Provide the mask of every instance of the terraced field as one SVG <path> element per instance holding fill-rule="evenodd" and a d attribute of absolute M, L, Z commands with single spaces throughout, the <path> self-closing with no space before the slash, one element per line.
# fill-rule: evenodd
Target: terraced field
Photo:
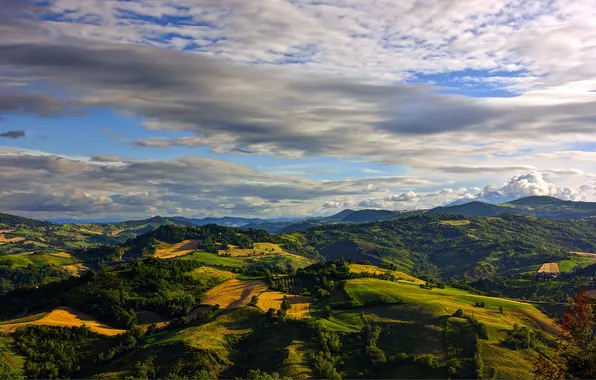
<path fill-rule="evenodd" d="M 111 327 L 96 320 L 92 317 L 86 314 L 79 312 L 67 307 L 60 307 L 50 312 L 41 314 L 25 318 L 13 320 L 0 323 L 0 331 L 8 332 L 12 332 L 19 327 L 31 324 L 36 325 L 59 326 L 64 326 L 68 327 L 85 325 L 95 332 L 110 336 L 121 334 L 127 330 L 116 329 Z"/>

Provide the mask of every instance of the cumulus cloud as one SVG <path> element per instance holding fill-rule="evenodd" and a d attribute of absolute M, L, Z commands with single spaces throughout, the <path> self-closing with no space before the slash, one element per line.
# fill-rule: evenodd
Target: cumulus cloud
<path fill-rule="evenodd" d="M 12 139 L 23 138 L 26 136 L 26 132 L 23 130 L 8 130 L 10 131 L 0 133 L 0 138 L 8 138 Z"/>

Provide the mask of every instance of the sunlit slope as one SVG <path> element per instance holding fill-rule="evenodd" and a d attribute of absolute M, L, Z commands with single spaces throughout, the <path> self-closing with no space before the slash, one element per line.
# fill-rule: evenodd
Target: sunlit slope
<path fill-rule="evenodd" d="M 446 360 L 448 353 L 444 348 L 448 346 L 445 337 L 446 329 L 453 327 L 454 323 L 465 322 L 464 318 L 453 319 L 452 315 L 459 309 L 487 326 L 488 330 L 488 340 L 479 339 L 479 352 L 486 371 L 496 374 L 496 378 L 531 378 L 532 362 L 537 354 L 532 349 L 512 350 L 502 345 L 508 332 L 516 324 L 536 330 L 541 330 L 552 336 L 558 332 L 556 325 L 546 316 L 530 304 L 511 300 L 474 295 L 465 291 L 448 287 L 444 289 L 422 289 L 418 285 L 404 282 L 395 282 L 366 278 L 346 280 L 345 291 L 346 295 L 354 300 L 359 307 L 352 309 L 337 310 L 330 316 L 321 320 L 327 327 L 341 333 L 356 333 L 367 323 L 379 324 L 389 331 L 394 340 L 388 341 L 381 340 L 381 347 L 386 344 L 385 348 L 388 353 L 401 352 L 431 354 L 439 360 Z M 499 310 L 500 305 L 504 311 L 502 315 Z M 482 303 L 486 306 L 482 307 L 475 306 Z M 413 372 L 410 376 L 419 376 Z"/>

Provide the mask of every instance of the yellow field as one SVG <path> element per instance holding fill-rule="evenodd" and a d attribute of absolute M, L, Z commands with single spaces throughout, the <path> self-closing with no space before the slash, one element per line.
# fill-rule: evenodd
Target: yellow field
<path fill-rule="evenodd" d="M 287 253 L 277 244 L 269 243 L 254 243 L 254 248 L 239 248 L 236 246 L 230 244 L 228 250 L 220 250 L 218 254 L 229 254 L 234 257 L 246 257 L 256 255 L 272 255 L 283 254 Z"/>
<path fill-rule="evenodd" d="M 580 256 L 592 258 L 595 260 L 596 260 L 596 253 L 581 252 L 571 251 L 570 254 L 574 254 Z"/>
<path fill-rule="evenodd" d="M 200 267 L 187 274 L 196 280 L 202 280 L 208 282 L 222 282 L 236 278 L 236 274 L 231 272 L 214 268 L 208 267 Z"/>
<path fill-rule="evenodd" d="M 110 236 L 114 236 L 117 235 L 123 231 L 125 230 L 122 229 L 117 229 L 113 231 L 110 234 Z"/>
<path fill-rule="evenodd" d="M 79 277 L 83 274 L 88 271 L 89 268 L 80 263 L 76 263 L 78 264 L 64 265 L 60 267 L 65 270 L 72 276 Z"/>
<path fill-rule="evenodd" d="M 560 271 L 557 263 L 544 263 L 540 268 L 537 273 L 560 273 Z"/>
<path fill-rule="evenodd" d="M 102 235 L 103 233 L 99 231 L 89 230 L 91 229 L 80 228 L 79 231 L 83 233 L 95 235 Z"/>
<path fill-rule="evenodd" d="M 198 240 L 185 240 L 181 242 L 176 244 L 175 244 L 168 248 L 162 249 L 158 249 L 154 255 L 154 257 L 165 259 L 167 259 L 185 255 L 194 251 L 199 242 Z"/>
<path fill-rule="evenodd" d="M 253 295 L 257 295 L 267 290 L 268 288 L 264 281 L 260 280 L 243 281 L 234 279 L 225 282 L 211 289 L 205 293 L 207 297 L 204 301 L 204 304 L 214 305 L 218 304 L 222 308 L 233 308 L 245 305 L 249 303 Z"/>
<path fill-rule="evenodd" d="M 397 278 L 403 281 L 413 282 L 419 284 L 423 284 L 425 282 L 417 278 L 405 273 L 398 271 L 394 271 L 378 267 L 373 265 L 355 264 L 349 264 L 350 271 L 356 273 L 369 273 L 377 275 L 384 274 L 393 274 Z"/>
<path fill-rule="evenodd" d="M 50 255 L 53 256 L 63 258 L 72 258 L 72 255 L 70 253 L 64 252 L 60 252 L 58 253 L 54 253 Z"/>
<path fill-rule="evenodd" d="M 292 306 L 290 310 L 286 311 L 289 318 L 300 319 L 310 317 L 310 307 L 311 297 L 299 295 L 291 295 L 276 291 L 267 291 L 260 294 L 257 306 L 265 312 L 271 308 L 276 309 L 274 310 L 280 309 L 282 301 L 284 296 L 287 296 Z"/>
<path fill-rule="evenodd" d="M 470 224 L 470 221 L 468 220 L 443 220 L 439 222 L 439 224 L 444 225 L 457 226 L 461 226 Z"/>
<path fill-rule="evenodd" d="M 13 231 L 15 230 L 2 230 L 4 233 L 0 233 L 0 244 L 5 244 L 18 242 L 26 240 L 25 239 L 24 237 L 7 238 L 4 234 L 5 233 L 8 233 Z"/>
<path fill-rule="evenodd" d="M 121 334 L 126 332 L 126 330 L 116 329 L 97 321 L 87 314 L 81 313 L 67 307 L 60 307 L 44 315 L 39 319 L 27 322 L 11 323 L 8 321 L 0 325 L 0 331 L 9 332 L 14 332 L 18 327 L 32 324 L 33 325 L 62 326 L 68 327 L 85 325 L 95 332 L 105 335 L 111 336 Z"/>

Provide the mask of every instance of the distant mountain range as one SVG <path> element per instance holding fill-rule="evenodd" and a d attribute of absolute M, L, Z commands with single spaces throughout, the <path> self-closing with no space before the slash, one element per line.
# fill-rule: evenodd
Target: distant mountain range
<path fill-rule="evenodd" d="M 212 224 L 230 227 L 262 229 L 272 233 L 291 233 L 331 224 L 344 223 L 352 224 L 401 219 L 415 215 L 448 213 L 466 216 L 482 216 L 487 217 L 508 214 L 516 214 L 558 220 L 583 218 L 596 216 L 596 202 L 580 202 L 568 201 L 546 196 L 533 196 L 496 204 L 474 201 L 435 208 L 428 210 L 400 211 L 366 209 L 362 210 L 347 209 L 330 216 L 305 219 L 293 219 L 285 218 L 271 219 L 232 217 L 185 218 L 180 216 L 170 217 L 158 216 L 141 220 L 110 222 L 97 222 L 82 224 L 78 220 L 75 224 L 71 219 L 54 219 L 53 222 L 35 220 L 7 214 L 0 214 L 0 228 L 11 228 L 18 225 L 26 225 L 37 228 L 45 228 L 54 225 L 67 230 L 71 233 L 93 234 L 93 241 L 109 243 L 121 242 L 166 224 L 192 226 L 201 226 Z"/>
<path fill-rule="evenodd" d="M 475 201 L 459 205 L 440 207 L 435 208 L 428 211 L 429 214 L 449 213 L 467 216 L 496 216 L 506 214 L 515 214 L 531 216 L 546 219 L 555 219 L 559 220 L 570 219 L 575 219 L 596 216 L 596 202 L 581 202 L 567 201 L 552 197 L 546 196 L 531 196 L 499 204 L 491 204 Z"/>

